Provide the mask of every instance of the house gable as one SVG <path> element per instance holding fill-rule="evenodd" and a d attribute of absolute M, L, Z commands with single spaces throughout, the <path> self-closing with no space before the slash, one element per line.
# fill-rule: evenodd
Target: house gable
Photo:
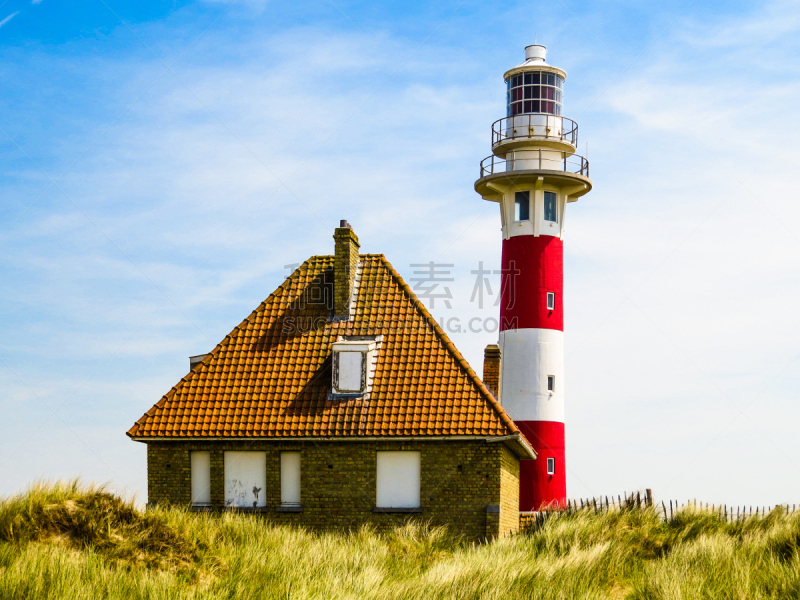
<path fill-rule="evenodd" d="M 351 315 L 346 321 L 331 318 L 333 256 L 316 256 L 302 265 L 130 429 L 128 435 L 137 440 L 191 438 L 250 438 L 460 436 L 515 437 L 520 455 L 533 454 L 530 445 L 406 283 L 382 255 L 360 255 Z M 332 344 L 340 339 L 381 336 L 370 393 L 360 397 L 338 397 L 331 394 Z"/>

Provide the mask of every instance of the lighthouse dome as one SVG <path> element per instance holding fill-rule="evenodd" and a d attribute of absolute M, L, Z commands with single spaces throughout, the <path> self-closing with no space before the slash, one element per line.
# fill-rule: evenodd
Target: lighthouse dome
<path fill-rule="evenodd" d="M 525 61 L 519 65 L 507 71 L 504 75 L 504 79 L 508 80 L 509 77 L 521 72 L 533 70 L 537 70 L 549 72 L 559 75 L 563 81 L 567 78 L 567 74 L 565 70 L 546 63 L 546 56 L 547 50 L 544 45 L 536 44 L 525 47 Z"/>

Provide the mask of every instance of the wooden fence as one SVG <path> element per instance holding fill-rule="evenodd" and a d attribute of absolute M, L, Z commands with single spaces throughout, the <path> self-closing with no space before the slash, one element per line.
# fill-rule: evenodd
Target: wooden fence
<path fill-rule="evenodd" d="M 627 510 L 651 506 L 663 520 L 672 520 L 677 512 L 688 507 L 717 514 L 719 518 L 729 522 L 734 522 L 752 517 L 762 518 L 780 506 L 788 515 L 797 512 L 798 505 L 781 504 L 765 507 L 718 505 L 690 500 L 683 503 L 676 500 L 654 502 L 651 489 L 624 495 L 568 500 L 566 507 L 558 507 L 520 515 L 520 529 L 526 529 L 543 524 L 550 516 L 565 512 L 571 513 L 580 511 L 605 512 L 613 510 Z"/>

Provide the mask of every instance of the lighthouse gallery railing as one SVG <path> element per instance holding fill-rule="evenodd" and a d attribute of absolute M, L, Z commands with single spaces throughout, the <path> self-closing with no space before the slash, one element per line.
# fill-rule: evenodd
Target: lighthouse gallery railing
<path fill-rule="evenodd" d="M 573 146 L 577 146 L 578 140 L 578 124 L 574 121 L 565 117 L 543 113 L 534 113 L 530 114 L 521 114 L 499 119 L 492 124 L 492 145 L 494 146 L 502 142 L 506 142 L 510 140 L 531 138 L 548 139 L 555 139 L 569 143 Z"/>
<path fill-rule="evenodd" d="M 576 154 L 570 154 L 549 149 L 539 149 L 537 150 L 526 150 L 524 157 L 509 159 L 501 159 L 494 155 L 486 158 L 480 163 L 480 177 L 506 172 L 532 170 L 546 170 L 561 171 L 589 177 L 589 163 L 587 159 Z"/>

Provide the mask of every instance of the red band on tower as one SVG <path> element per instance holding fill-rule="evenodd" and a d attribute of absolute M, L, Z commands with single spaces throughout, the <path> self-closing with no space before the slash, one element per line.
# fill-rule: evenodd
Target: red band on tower
<path fill-rule="evenodd" d="M 564 423 L 541 421 L 530 421 L 528 422 L 517 422 L 517 425 L 536 450 L 538 455 L 536 460 L 525 460 L 520 462 L 520 511 L 537 511 L 542 509 L 566 506 L 565 439 Z M 554 474 L 548 474 L 548 458 L 554 458 Z"/>
<path fill-rule="evenodd" d="M 551 329 L 563 331 L 563 245 L 560 237 L 523 235 L 504 239 L 502 253 L 502 273 L 501 330 L 531 328 Z M 547 292 L 555 293 L 553 310 L 547 308 Z"/>

